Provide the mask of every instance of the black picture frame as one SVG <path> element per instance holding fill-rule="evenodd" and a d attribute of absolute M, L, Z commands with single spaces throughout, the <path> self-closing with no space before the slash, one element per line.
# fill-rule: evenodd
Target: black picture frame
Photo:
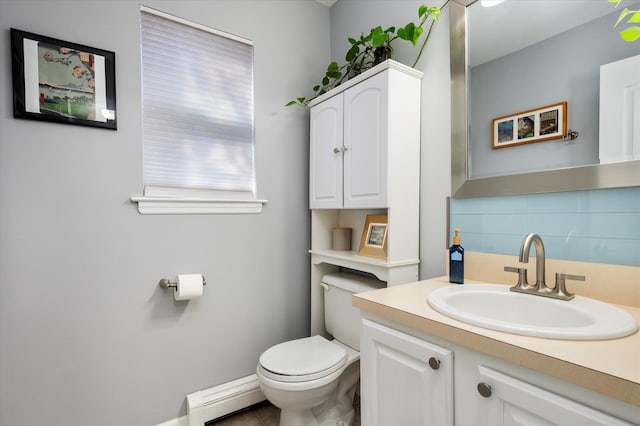
<path fill-rule="evenodd" d="M 14 117 L 19 118 L 105 128 L 117 130 L 115 70 L 115 52 L 104 50 L 40 35 L 11 28 L 11 41 Z"/>

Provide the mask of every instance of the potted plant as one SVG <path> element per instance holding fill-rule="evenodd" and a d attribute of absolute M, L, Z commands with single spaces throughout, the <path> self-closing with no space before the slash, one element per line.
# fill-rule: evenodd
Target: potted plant
<path fill-rule="evenodd" d="M 448 4 L 448 0 L 440 7 L 428 7 L 422 4 L 418 9 L 418 23 L 410 22 L 402 27 L 390 27 L 384 30 L 381 26 L 373 27 L 366 36 L 363 32 L 359 38 L 347 38 L 351 46 L 345 56 L 346 63 L 340 66 L 335 60 L 329 64 L 320 84 L 313 87 L 314 94 L 309 98 L 300 97 L 287 103 L 286 105 L 307 105 L 309 101 L 338 86 L 346 80 L 353 77 L 385 60 L 393 58 L 393 48 L 391 44 L 394 40 L 399 39 L 411 42 L 415 47 L 424 31 L 424 27 L 428 22 L 428 30 L 412 68 L 417 64 L 428 41 L 434 25 L 438 21 L 442 9 Z"/>

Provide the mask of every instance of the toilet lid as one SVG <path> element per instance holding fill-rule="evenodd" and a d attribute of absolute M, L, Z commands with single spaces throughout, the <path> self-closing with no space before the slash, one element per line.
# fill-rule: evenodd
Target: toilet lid
<path fill-rule="evenodd" d="M 347 355 L 345 349 L 329 341 L 321 336 L 313 336 L 282 343 L 270 348 L 261 355 L 259 361 L 261 366 L 265 369 L 280 376 L 288 376 L 289 380 L 284 377 L 280 378 L 286 381 L 295 381 L 303 379 L 299 376 L 305 376 L 305 380 L 325 376 L 339 369 L 346 363 Z"/>

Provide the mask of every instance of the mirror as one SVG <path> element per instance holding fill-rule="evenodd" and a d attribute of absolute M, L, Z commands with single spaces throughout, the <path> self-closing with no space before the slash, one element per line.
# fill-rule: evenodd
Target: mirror
<path fill-rule="evenodd" d="M 631 161 L 603 164 L 587 164 L 597 161 L 597 147 L 591 149 L 591 160 L 585 159 L 578 161 L 578 166 L 566 161 L 553 166 L 558 168 L 523 172 L 507 169 L 499 172 L 500 176 L 487 176 L 487 173 L 480 173 L 477 177 L 469 171 L 479 168 L 468 161 L 473 156 L 479 156 L 472 145 L 474 141 L 469 132 L 472 112 L 469 114 L 470 96 L 468 89 L 470 80 L 467 37 L 469 7 L 476 0 L 452 0 L 449 4 L 451 41 L 451 69 L 452 135 L 451 148 L 452 196 L 457 198 L 565 191 L 632 186 L 640 186 L 640 161 L 636 160 Z M 513 158 L 517 153 L 522 156 L 520 146 L 491 151 L 490 123 L 485 117 L 483 125 L 490 126 L 483 134 L 488 135 L 484 144 L 487 155 L 501 156 L 508 159 L 502 161 L 511 167 L 520 160 Z M 547 142 L 526 145 L 527 149 L 537 144 L 536 149 L 546 149 L 550 146 L 573 149 L 583 141 L 579 139 L 575 143 L 558 141 L 553 145 Z M 505 106 L 506 110 L 496 112 L 492 117 L 496 117 L 528 109 L 520 109 L 516 106 Z M 598 144 L 597 125 L 595 131 L 586 130 L 585 140 L 591 139 L 593 144 Z M 572 122 L 581 122 L 571 117 L 572 107 L 570 102 L 568 127 L 572 128 Z M 636 42 L 632 48 L 640 51 L 640 43 Z M 576 103 L 574 110 L 579 111 L 580 103 Z M 612 5 L 602 0 L 608 6 L 615 12 Z M 568 154 L 568 158 L 576 158 L 573 154 Z M 567 61 L 572 57 L 569 51 Z M 532 107 L 544 106 L 545 102 L 541 104 Z M 529 154 L 524 155 L 530 160 Z M 521 166 L 519 170 L 527 169 Z"/>

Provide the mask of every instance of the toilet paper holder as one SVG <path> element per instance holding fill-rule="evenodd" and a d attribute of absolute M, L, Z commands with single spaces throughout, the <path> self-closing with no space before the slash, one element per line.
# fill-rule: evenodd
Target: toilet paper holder
<path fill-rule="evenodd" d="M 168 279 L 164 278 L 159 281 L 159 286 L 164 289 L 173 288 L 177 288 L 177 282 L 173 282 Z M 204 276 L 202 274 L 202 284 L 206 286 L 206 281 Z"/>

